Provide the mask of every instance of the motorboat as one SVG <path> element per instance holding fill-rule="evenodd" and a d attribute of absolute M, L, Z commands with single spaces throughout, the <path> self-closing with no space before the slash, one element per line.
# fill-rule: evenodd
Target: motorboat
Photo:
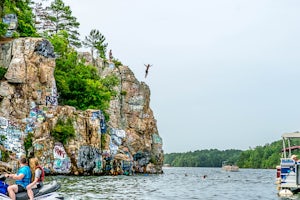
<path fill-rule="evenodd" d="M 222 169 L 226 171 L 234 172 L 238 172 L 239 171 L 239 167 L 237 165 L 227 164 L 226 165 L 227 161 L 223 161 L 222 164 Z"/>
<path fill-rule="evenodd" d="M 60 187 L 60 184 L 55 181 L 55 180 L 45 184 L 40 188 L 36 188 L 32 189 L 34 194 L 34 199 L 37 200 L 46 200 L 65 199 L 59 195 L 57 191 Z M 16 195 L 16 199 L 19 200 L 28 200 L 28 196 L 26 190 L 25 192 L 17 193 Z M 4 194 L 0 193 L 0 199 L 6 200 L 10 200 L 9 196 L 8 196 Z M 5 176 L 3 175 L 0 176 L 0 181 L 5 181 Z"/>
<path fill-rule="evenodd" d="M 282 151 L 282 155 L 280 161 L 280 165 L 276 167 L 277 175 L 276 182 L 278 191 L 278 195 L 282 197 L 288 197 L 300 192 L 300 160 L 294 160 L 293 157 L 297 157 L 296 155 L 292 155 L 292 152 L 295 152 L 295 150 L 300 149 L 300 146 L 296 146 L 293 144 L 299 143 L 300 145 L 300 132 L 294 132 L 292 133 L 284 133 L 282 136 L 282 142 L 283 146 Z"/>

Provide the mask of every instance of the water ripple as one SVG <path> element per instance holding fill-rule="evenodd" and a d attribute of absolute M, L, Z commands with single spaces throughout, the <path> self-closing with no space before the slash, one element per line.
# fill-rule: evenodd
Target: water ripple
<path fill-rule="evenodd" d="M 185 199 L 228 200 L 226 199 L 235 200 L 256 200 L 260 199 L 269 200 L 284 200 L 278 198 L 275 183 L 276 170 L 266 170 L 242 169 L 238 172 L 226 172 L 219 168 L 164 168 L 164 174 L 158 175 L 115 176 L 92 176 L 88 177 L 76 176 L 57 176 L 47 177 L 47 180 L 56 179 L 62 186 L 59 192 L 67 200 L 78 200 L 99 199 L 120 200 L 124 199 L 141 200 L 168 200 Z M 205 174 L 208 178 L 202 178 Z"/>

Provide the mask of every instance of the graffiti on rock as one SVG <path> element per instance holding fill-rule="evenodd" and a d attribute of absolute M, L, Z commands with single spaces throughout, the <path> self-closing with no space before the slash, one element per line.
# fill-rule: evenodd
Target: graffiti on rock
<path fill-rule="evenodd" d="M 10 38 L 8 37 L 13 37 L 13 35 L 17 28 L 18 23 L 18 19 L 16 14 L 9 14 L 5 15 L 2 19 L 2 22 L 8 26 L 7 31 L 5 35 L 5 37 Z"/>
<path fill-rule="evenodd" d="M 135 96 L 131 98 L 130 98 L 128 102 L 129 106 L 132 111 L 141 111 L 143 109 L 144 101 L 144 97 L 142 96 Z"/>
<path fill-rule="evenodd" d="M 45 121 L 46 117 L 46 115 L 44 111 L 38 109 L 38 108 L 34 102 L 31 102 L 31 107 L 29 115 L 29 117 L 23 120 L 28 124 L 26 124 L 25 133 L 34 132 L 35 128 L 37 127 L 37 123 L 41 123 Z"/>
<path fill-rule="evenodd" d="M 77 161 L 77 165 L 79 168 L 83 168 L 85 172 L 94 173 L 100 173 L 102 168 L 102 157 L 100 151 L 100 150 L 90 146 L 81 146 L 79 152 L 78 160 Z"/>
<path fill-rule="evenodd" d="M 133 166 L 135 171 L 138 172 L 143 173 L 147 164 L 148 164 L 151 158 L 151 154 L 150 153 L 145 151 L 146 152 L 139 151 L 134 155 L 133 156 L 134 162 L 134 166 Z"/>
<path fill-rule="evenodd" d="M 57 97 L 55 96 L 46 96 L 46 106 L 51 105 L 52 106 L 56 106 L 58 104 Z"/>
<path fill-rule="evenodd" d="M 5 129 L 8 127 L 8 120 L 6 118 L 0 117 L 0 128 Z"/>
<path fill-rule="evenodd" d="M 54 49 L 51 43 L 47 40 L 41 40 L 43 41 L 39 42 L 35 48 L 35 51 L 39 54 L 45 57 L 50 58 L 55 58 Z"/>
<path fill-rule="evenodd" d="M 70 173 L 71 167 L 71 163 L 70 159 L 67 155 L 63 146 L 61 143 L 57 142 L 54 147 L 53 152 L 54 157 L 53 170 L 58 173 Z"/>
<path fill-rule="evenodd" d="M 157 134 L 152 134 L 152 140 L 154 144 L 162 144 L 162 138 Z"/>
<path fill-rule="evenodd" d="M 113 155 L 117 154 L 118 148 L 122 143 L 122 139 L 126 137 L 126 132 L 123 130 L 122 130 L 111 128 L 110 132 L 111 136 L 110 141 L 110 146 L 109 144 L 111 154 Z"/>
<path fill-rule="evenodd" d="M 92 111 L 92 116 L 91 118 L 93 121 L 97 119 L 101 120 L 100 121 L 100 127 L 101 133 L 106 133 L 107 127 L 106 128 L 105 118 L 103 113 L 100 109 L 99 111 L 93 112 Z"/>
<path fill-rule="evenodd" d="M 24 133 L 17 124 L 12 121 L 5 119 L 7 118 L 1 117 L 0 120 L 1 125 L 0 126 L 0 135 L 2 135 L 6 137 L 6 141 L 5 139 L 3 142 L 4 147 L 8 150 L 16 153 L 16 158 L 20 158 L 20 156 L 25 154 L 25 150 L 22 144 L 22 138 L 26 137 L 26 133 L 25 135 Z"/>
<path fill-rule="evenodd" d="M 43 146 L 45 145 L 36 143 L 33 145 L 34 149 L 38 151 L 43 149 L 45 147 Z"/>

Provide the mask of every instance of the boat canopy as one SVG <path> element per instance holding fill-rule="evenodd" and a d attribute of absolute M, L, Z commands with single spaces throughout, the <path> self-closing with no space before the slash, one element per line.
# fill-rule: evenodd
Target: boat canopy
<path fill-rule="evenodd" d="M 294 149 L 299 149 L 298 146 L 293 146 L 291 147 L 290 139 L 295 138 L 300 138 L 300 132 L 296 131 L 298 132 L 288 133 L 286 133 L 282 134 L 283 148 L 283 154 L 284 158 L 291 157 L 291 153 L 293 152 L 290 152 Z M 285 141 L 287 141 L 287 148 L 285 142 Z M 287 154 L 288 152 L 288 156 Z"/>
<path fill-rule="evenodd" d="M 286 139 L 289 138 L 300 138 L 300 132 L 296 131 L 298 132 L 288 133 L 284 133 L 282 136 L 282 138 Z"/>

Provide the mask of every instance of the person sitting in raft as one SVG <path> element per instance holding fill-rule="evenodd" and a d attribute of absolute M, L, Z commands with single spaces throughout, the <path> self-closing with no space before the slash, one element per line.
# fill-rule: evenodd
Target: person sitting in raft
<path fill-rule="evenodd" d="M 24 157 L 19 160 L 20 166 L 19 170 L 18 170 L 17 174 L 8 174 L 4 175 L 8 178 L 10 178 L 16 180 L 16 184 L 10 185 L 7 189 L 9 197 L 13 200 L 17 199 L 16 198 L 16 193 L 20 193 L 21 192 L 26 191 L 26 186 L 30 183 L 31 179 L 31 173 L 30 169 L 28 165 L 27 159 Z"/>
<path fill-rule="evenodd" d="M 30 166 L 34 171 L 34 173 L 33 182 L 28 185 L 27 184 L 26 190 L 27 188 L 27 193 L 30 200 L 32 200 L 34 199 L 34 195 L 32 189 L 33 188 L 41 188 L 43 185 L 43 183 L 45 175 L 43 168 L 40 166 L 37 158 L 31 158 L 30 161 Z"/>

